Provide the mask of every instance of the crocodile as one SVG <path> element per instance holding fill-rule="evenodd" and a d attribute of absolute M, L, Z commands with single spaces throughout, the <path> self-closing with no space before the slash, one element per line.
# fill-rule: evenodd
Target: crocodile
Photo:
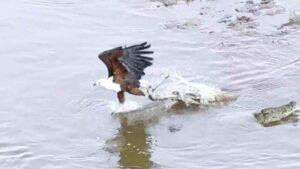
<path fill-rule="evenodd" d="M 284 119 L 291 115 L 293 115 L 296 111 L 296 102 L 294 101 L 292 101 L 287 104 L 282 106 L 277 107 L 273 107 L 262 109 L 261 112 L 257 113 L 254 114 L 255 117 L 260 124 L 264 125 L 268 125 L 274 123 L 279 122 Z"/>

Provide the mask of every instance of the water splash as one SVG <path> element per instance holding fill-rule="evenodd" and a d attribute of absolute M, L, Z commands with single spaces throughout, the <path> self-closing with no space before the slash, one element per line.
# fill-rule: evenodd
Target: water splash
<path fill-rule="evenodd" d="M 119 103 L 112 101 L 108 103 L 108 107 L 114 112 L 112 113 L 117 113 L 128 112 L 139 109 L 143 107 L 143 105 L 136 101 L 130 100 L 129 100 L 124 103 L 126 104 L 120 105 Z"/>
<path fill-rule="evenodd" d="M 171 73 L 173 74 L 169 74 L 169 78 L 165 80 L 161 86 L 160 86 L 152 93 L 154 98 L 158 100 L 164 100 L 168 99 L 171 100 L 178 102 L 182 102 L 186 104 L 187 106 L 193 104 L 205 105 L 209 105 L 214 103 L 218 103 L 231 101 L 235 99 L 236 98 L 232 96 L 218 88 L 213 86 L 211 86 L 201 83 L 190 81 L 176 73 Z"/>

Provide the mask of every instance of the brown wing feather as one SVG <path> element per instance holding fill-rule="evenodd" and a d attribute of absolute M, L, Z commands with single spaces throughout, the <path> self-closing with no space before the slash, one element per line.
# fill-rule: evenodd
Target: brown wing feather
<path fill-rule="evenodd" d="M 122 56 L 123 52 L 123 51 L 122 47 L 118 47 L 113 49 L 105 51 L 100 54 L 99 54 L 98 58 L 103 61 L 106 66 L 108 70 L 108 77 L 114 76 L 113 77 L 114 82 L 121 84 L 124 80 L 125 79 L 127 78 L 128 72 L 124 66 L 120 63 L 118 59 Z"/>
<path fill-rule="evenodd" d="M 127 79 L 128 73 L 127 69 L 117 60 L 115 60 L 112 62 L 113 72 L 113 80 L 115 83 L 122 84 L 125 79 Z"/>
<path fill-rule="evenodd" d="M 98 57 L 106 66 L 108 71 L 108 77 L 113 76 L 113 69 L 110 54 L 109 56 L 108 51 L 105 51 L 101 53 L 98 55 Z"/>

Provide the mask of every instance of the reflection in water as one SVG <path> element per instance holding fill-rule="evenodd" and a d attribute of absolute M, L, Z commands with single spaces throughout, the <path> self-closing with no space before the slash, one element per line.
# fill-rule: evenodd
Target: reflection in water
<path fill-rule="evenodd" d="M 146 106 L 141 110 L 137 110 L 129 112 L 116 114 L 116 116 L 120 122 L 121 125 L 115 137 L 107 141 L 107 146 L 106 150 L 119 156 L 119 160 L 118 162 L 121 168 L 137 168 L 146 169 L 155 167 L 159 167 L 154 163 L 150 160 L 151 156 L 150 148 L 151 144 L 150 136 L 147 132 L 147 128 L 151 125 L 157 124 L 158 121 L 163 117 L 174 115 L 178 115 L 199 113 L 205 111 L 210 107 L 205 107 L 197 105 L 193 105 L 187 106 L 182 103 L 167 104 L 167 102 L 155 102 Z M 168 128 L 171 133 L 180 131 L 181 127 L 175 126 L 169 126 Z M 214 108 L 214 105 L 209 106 Z"/>
<path fill-rule="evenodd" d="M 133 124 L 129 124 L 126 117 L 120 118 L 121 122 L 121 127 L 119 130 L 119 137 L 122 141 L 120 146 L 119 144 L 119 154 L 120 158 L 119 163 L 121 167 L 128 168 L 139 168 L 146 169 L 151 167 L 152 166 L 152 162 L 150 160 L 151 155 L 149 150 L 150 146 L 150 142 L 149 141 L 148 136 L 146 133 L 146 124 L 142 121 L 136 122 Z"/>
<path fill-rule="evenodd" d="M 149 150 L 151 142 L 150 141 L 149 136 L 146 131 L 147 129 L 147 122 L 141 120 L 130 122 L 126 116 L 120 115 L 119 118 L 121 126 L 118 130 L 118 132 L 115 137 L 107 141 L 107 150 L 111 152 L 111 153 L 115 153 L 119 155 L 119 162 L 120 168 L 138 168 L 145 169 L 153 167 L 153 163 L 150 159 L 151 155 Z"/>
<path fill-rule="evenodd" d="M 121 113 L 116 115 L 119 120 L 121 125 L 115 137 L 107 141 L 107 150 L 111 152 L 119 155 L 119 164 L 121 168 L 137 168 L 146 169 L 154 167 L 158 167 L 150 160 L 151 156 L 150 148 L 151 144 L 151 141 L 147 132 L 147 128 L 149 125 L 157 123 L 160 118 L 173 114 L 179 114 L 183 108 L 182 106 L 175 104 L 172 106 L 165 102 L 160 102 L 156 103 L 152 103 L 142 109 L 144 110 L 138 110 L 125 113 Z M 171 126 L 170 132 L 174 132 L 180 130 Z M 190 109 L 194 111 L 194 108 Z"/>

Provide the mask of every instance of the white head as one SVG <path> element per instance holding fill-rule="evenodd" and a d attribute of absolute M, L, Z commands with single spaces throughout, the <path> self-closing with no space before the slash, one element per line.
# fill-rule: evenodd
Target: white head
<path fill-rule="evenodd" d="M 117 92 L 121 91 L 121 88 L 119 84 L 113 82 L 113 77 L 109 77 L 108 79 L 101 79 L 97 80 L 94 84 L 94 86 L 101 86 L 107 89 L 116 91 Z"/>

